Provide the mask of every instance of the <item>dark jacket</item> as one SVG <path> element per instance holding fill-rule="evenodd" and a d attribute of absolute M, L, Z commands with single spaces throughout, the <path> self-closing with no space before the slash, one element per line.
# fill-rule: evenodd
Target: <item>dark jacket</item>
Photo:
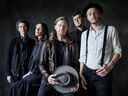
<path fill-rule="evenodd" d="M 88 29 L 86 28 L 88 27 L 83 26 L 83 30 L 81 31 L 77 29 L 71 32 L 70 35 L 71 38 L 77 47 L 78 49 L 78 58 L 79 60 L 80 50 L 81 38 L 82 32 L 83 32 Z"/>
<path fill-rule="evenodd" d="M 41 73 L 42 73 L 44 77 L 46 77 L 54 72 L 54 71 L 58 66 L 65 65 L 69 65 L 75 68 L 76 70 L 76 64 L 78 63 L 76 57 L 77 51 L 76 51 L 73 43 L 68 37 L 66 38 L 62 41 L 60 41 L 62 42 L 58 41 L 55 37 L 52 41 L 50 36 L 50 40 L 46 42 L 45 47 L 42 48 L 40 63 L 39 68 L 40 66 Z M 59 54 L 60 54 L 62 55 L 58 55 Z M 61 58 L 61 62 L 60 60 Z M 61 57 L 62 56 L 62 59 Z"/>
<path fill-rule="evenodd" d="M 34 44 L 34 40 L 30 38 L 27 36 L 25 40 L 21 39 L 20 35 L 19 37 L 14 38 L 11 42 L 9 48 L 7 62 L 7 75 L 11 75 L 13 79 L 18 79 L 22 78 L 23 75 L 27 73 L 29 69 L 28 67 L 29 61 L 33 48 Z"/>
<path fill-rule="evenodd" d="M 39 66 L 41 52 L 42 47 L 44 44 L 46 40 L 45 39 L 40 41 L 39 41 L 36 39 L 35 38 L 36 43 L 35 41 L 35 45 L 31 56 L 29 62 L 29 67 L 30 65 L 29 69 L 30 67 L 29 71 L 30 71 L 34 74 L 35 74 L 39 75 L 40 73 L 39 67 L 38 64 Z"/>
<path fill-rule="evenodd" d="M 71 32 L 70 35 L 71 39 L 72 39 L 74 44 L 77 49 L 78 53 L 77 51 L 78 54 L 76 54 L 77 60 L 79 62 L 80 53 L 81 39 L 82 31 L 83 33 L 86 29 L 87 31 L 87 27 L 83 26 L 83 30 L 81 31 L 77 29 Z M 77 70 L 79 73 L 80 66 L 81 65 L 77 64 Z"/>

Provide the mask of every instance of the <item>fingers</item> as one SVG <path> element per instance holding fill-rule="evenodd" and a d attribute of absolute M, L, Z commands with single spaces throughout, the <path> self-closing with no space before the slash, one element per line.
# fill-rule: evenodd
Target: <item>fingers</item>
<path fill-rule="evenodd" d="M 95 73 L 98 75 L 102 77 L 106 76 L 108 72 L 106 70 L 102 70 L 102 71 Z"/>
<path fill-rule="evenodd" d="M 79 83 L 74 87 L 70 88 L 71 92 L 76 92 L 79 88 Z"/>
<path fill-rule="evenodd" d="M 23 75 L 23 79 L 29 75 L 33 73 L 29 72 L 27 74 Z"/>
<path fill-rule="evenodd" d="M 48 78 L 49 85 L 50 84 L 54 85 L 59 83 L 57 81 L 55 78 L 56 74 L 52 75 L 51 74 Z"/>
<path fill-rule="evenodd" d="M 81 84 L 84 89 L 87 90 L 87 86 L 86 88 L 87 84 L 85 77 L 82 75 L 80 75 L 81 79 Z"/>
<path fill-rule="evenodd" d="M 11 83 L 11 76 L 7 76 L 7 79 L 8 83 Z"/>
<path fill-rule="evenodd" d="M 55 78 L 56 76 L 56 74 L 54 74 L 50 75 L 51 78 Z"/>
<path fill-rule="evenodd" d="M 25 74 L 23 77 L 23 80 L 27 75 L 29 74 Z"/>
<path fill-rule="evenodd" d="M 108 73 L 109 72 L 107 64 L 104 64 L 100 69 L 96 70 L 96 74 L 102 77 L 106 76 Z"/>
<path fill-rule="evenodd" d="M 107 65 L 105 63 L 102 67 L 97 70 L 96 69 L 96 73 L 97 73 L 106 69 L 107 69 Z"/>
<path fill-rule="evenodd" d="M 82 87 L 86 90 L 87 90 L 87 86 L 86 88 L 87 84 L 87 82 L 86 84 L 84 80 L 81 80 Z"/>
<path fill-rule="evenodd" d="M 82 74 L 80 77 L 81 77 L 81 81 L 83 81 L 86 86 L 87 84 L 87 83 L 85 78 Z"/>

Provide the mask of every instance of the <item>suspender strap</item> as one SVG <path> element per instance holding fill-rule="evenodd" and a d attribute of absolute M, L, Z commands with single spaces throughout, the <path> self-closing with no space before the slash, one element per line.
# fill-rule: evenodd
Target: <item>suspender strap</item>
<path fill-rule="evenodd" d="M 86 57 L 85 61 L 86 59 L 85 63 L 87 63 L 88 50 L 88 42 L 89 32 L 90 28 L 87 29 L 86 42 Z"/>
<path fill-rule="evenodd" d="M 101 61 L 100 65 L 102 66 L 104 63 L 105 51 L 106 44 L 107 38 L 107 33 L 108 25 L 106 25 L 105 28 L 104 38 L 102 51 L 102 56 L 101 54 L 102 58 L 101 56 Z"/>

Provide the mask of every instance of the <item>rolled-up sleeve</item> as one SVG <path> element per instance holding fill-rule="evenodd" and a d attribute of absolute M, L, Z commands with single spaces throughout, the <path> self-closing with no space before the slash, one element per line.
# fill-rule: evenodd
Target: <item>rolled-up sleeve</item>
<path fill-rule="evenodd" d="M 82 34 L 81 39 L 81 43 L 80 52 L 80 56 L 79 60 L 80 64 L 85 64 L 86 62 L 86 33 L 88 32 L 84 31 Z"/>
<path fill-rule="evenodd" d="M 113 26 L 112 38 L 112 42 L 113 50 L 114 54 L 119 54 L 121 58 L 122 54 L 122 51 L 120 43 L 117 29 L 114 27 Z"/>

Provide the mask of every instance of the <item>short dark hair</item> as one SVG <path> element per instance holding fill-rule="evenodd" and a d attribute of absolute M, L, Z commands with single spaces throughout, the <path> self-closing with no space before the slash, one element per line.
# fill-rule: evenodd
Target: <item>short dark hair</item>
<path fill-rule="evenodd" d="M 26 20 L 19 20 L 16 22 L 16 26 L 17 30 L 18 28 L 19 23 L 24 23 L 27 27 L 29 31 L 29 29 L 30 25 L 28 21 Z"/>
<path fill-rule="evenodd" d="M 79 15 L 83 17 L 84 16 L 83 13 L 82 9 L 77 9 L 73 12 L 72 17 L 73 17 L 77 15 Z"/>
<path fill-rule="evenodd" d="M 83 10 L 84 13 L 87 13 L 88 9 L 92 8 L 96 8 L 102 15 L 104 11 L 102 6 L 100 4 L 96 3 L 91 3 L 87 5 Z"/>

